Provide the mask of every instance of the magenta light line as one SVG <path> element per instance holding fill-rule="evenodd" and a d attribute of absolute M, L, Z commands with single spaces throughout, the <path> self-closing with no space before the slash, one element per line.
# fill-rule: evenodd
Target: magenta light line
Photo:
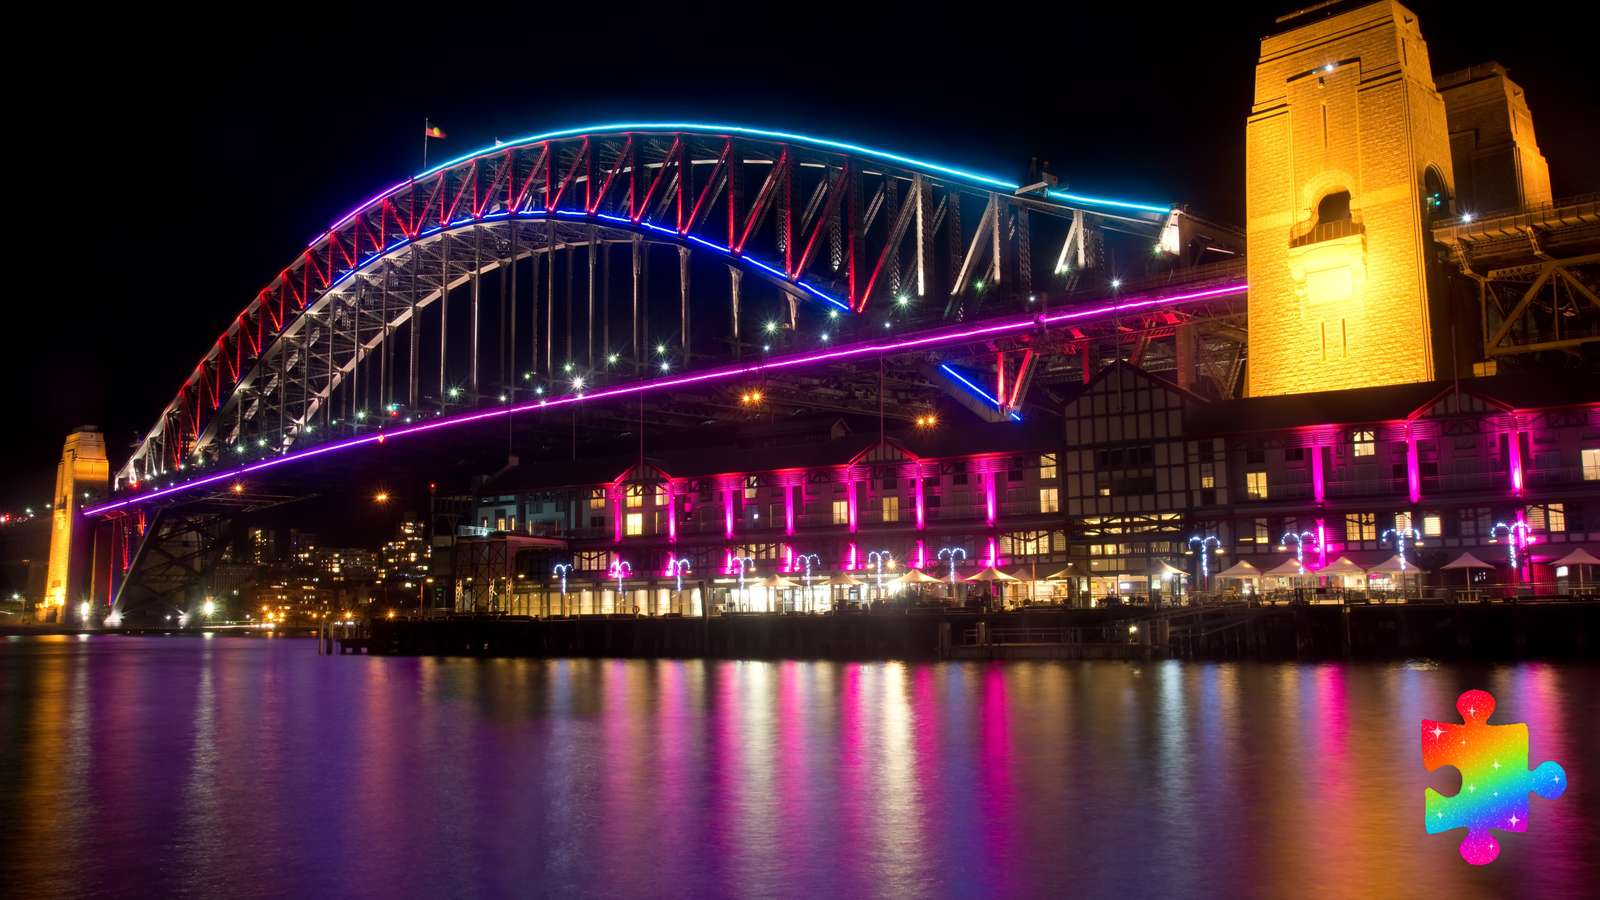
<path fill-rule="evenodd" d="M 1060 323 L 1243 293 L 1248 289 L 1244 282 L 1235 282 L 1224 286 L 1177 295 L 1147 297 L 1050 314 L 1008 319 L 982 326 L 941 328 L 919 335 L 864 343 L 706 370 L 701 372 L 635 382 L 600 390 L 477 411 L 331 442 L 123 499 L 85 508 L 82 514 L 93 517 L 120 509 L 342 449 L 527 412 L 555 409 L 586 402 L 673 389 L 686 386 L 873 355 L 894 353 L 1039 328 Z"/>

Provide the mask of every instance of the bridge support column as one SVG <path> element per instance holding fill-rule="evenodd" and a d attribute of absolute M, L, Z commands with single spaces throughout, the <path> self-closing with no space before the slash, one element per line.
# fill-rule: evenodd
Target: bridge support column
<path fill-rule="evenodd" d="M 689 365 L 690 353 L 690 331 L 689 308 L 690 286 L 690 250 L 686 247 L 679 247 L 680 317 L 680 334 L 685 368 Z"/>
<path fill-rule="evenodd" d="M 740 330 L 740 315 L 742 271 L 735 266 L 729 266 L 731 306 L 731 334 L 734 359 L 740 358 L 742 349 Z"/>
<path fill-rule="evenodd" d="M 52 526 L 44 602 L 39 609 L 41 619 L 65 622 L 75 613 L 69 606 L 85 596 L 88 585 L 86 576 L 91 566 L 91 528 L 79 519 L 79 511 L 85 494 L 103 494 L 108 484 L 109 470 L 103 436 L 95 427 L 83 426 L 68 435 L 58 466 L 52 504 Z"/>
<path fill-rule="evenodd" d="M 1191 324 L 1181 324 L 1176 327 L 1175 338 L 1176 372 L 1178 387 L 1193 391 L 1196 380 L 1197 371 L 1195 326 Z"/>

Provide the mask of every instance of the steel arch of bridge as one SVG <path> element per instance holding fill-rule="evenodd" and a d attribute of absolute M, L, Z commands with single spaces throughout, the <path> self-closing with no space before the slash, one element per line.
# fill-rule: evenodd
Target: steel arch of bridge
<path fill-rule="evenodd" d="M 983 291 L 986 316 L 1038 290 L 1059 289 L 1097 262 L 1104 232 L 1128 232 L 1147 242 L 1169 217 L 1167 207 L 1041 189 L 1024 191 L 1002 179 L 827 139 L 739 127 L 660 123 L 572 129 L 524 138 L 447 161 L 383 191 L 334 223 L 254 297 L 215 341 L 117 475 L 120 488 L 221 459 L 225 450 L 286 452 L 290 447 L 360 433 L 367 400 L 383 411 L 438 414 L 505 394 L 514 405 L 555 375 L 555 260 L 559 254 L 584 254 L 588 263 L 587 359 L 593 369 L 597 258 L 609 268 L 614 248 L 627 247 L 632 278 L 631 353 L 622 370 L 642 376 L 650 362 L 648 274 L 641 294 L 641 260 L 662 244 L 677 248 L 680 294 L 675 340 L 682 361 L 706 355 L 707 342 L 690 323 L 690 256 L 711 255 L 729 264 L 734 312 L 710 357 L 740 353 L 740 274 L 751 271 L 787 300 L 792 330 L 803 300 L 859 317 L 893 294 L 929 299 L 948 321 L 969 317 L 968 301 Z M 502 347 L 498 386 L 483 384 L 481 280 L 497 272 L 512 285 L 509 366 Z M 450 298 L 465 290 L 472 312 L 467 404 L 448 403 Z M 533 282 L 530 353 L 520 354 L 516 341 L 517 270 L 525 261 Z M 420 372 L 422 315 L 438 304 L 438 373 Z M 1047 256 L 1035 264 L 1034 218 L 1056 222 Z M 573 256 L 567 256 L 567 361 L 571 361 Z M 539 264 L 543 260 L 547 287 L 541 314 Z M 425 405 L 424 387 L 439 392 Z M 407 385 L 393 384 L 403 367 Z M 407 359 L 394 360 L 400 341 Z"/>

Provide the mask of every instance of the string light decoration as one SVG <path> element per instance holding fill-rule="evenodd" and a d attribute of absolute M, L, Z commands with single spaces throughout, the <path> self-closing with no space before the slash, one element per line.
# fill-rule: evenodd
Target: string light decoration
<path fill-rule="evenodd" d="M 632 575 L 633 570 L 631 564 L 625 560 L 617 560 L 612 563 L 610 575 L 615 578 L 617 583 L 616 592 L 617 599 L 620 600 L 622 595 L 624 578 Z"/>
<path fill-rule="evenodd" d="M 1402 574 L 1408 567 L 1406 552 L 1408 542 L 1413 546 L 1421 545 L 1423 536 L 1414 528 L 1396 529 L 1392 528 L 1385 531 L 1380 538 L 1380 542 L 1392 540 L 1396 548 Z"/>
<path fill-rule="evenodd" d="M 875 566 L 878 593 L 881 600 L 883 594 L 883 582 L 885 566 L 893 567 L 894 561 L 892 553 L 886 550 L 871 551 L 868 556 L 869 565 Z"/>
<path fill-rule="evenodd" d="M 1212 552 L 1221 553 L 1220 540 L 1212 535 L 1201 536 L 1197 535 L 1191 537 L 1188 542 L 1192 553 L 1196 552 L 1193 548 L 1198 547 L 1202 581 L 1205 582 L 1209 577 L 1209 556 Z M 1215 549 L 1209 551 L 1207 547 Z"/>
<path fill-rule="evenodd" d="M 669 562 L 668 569 L 675 577 L 676 581 L 676 591 L 680 593 L 683 589 L 683 575 L 691 571 L 691 565 L 689 560 L 681 558 L 674 558 Z"/>
<path fill-rule="evenodd" d="M 1508 537 L 1508 550 L 1510 566 L 1520 579 L 1519 549 L 1524 549 L 1531 540 L 1532 527 L 1526 522 L 1520 519 L 1511 523 L 1497 522 L 1490 528 L 1490 536 L 1491 542 L 1495 541 L 1497 532 L 1502 532 Z"/>
<path fill-rule="evenodd" d="M 963 547 L 947 547 L 940 550 L 936 556 L 941 560 L 949 559 L 949 583 L 954 589 L 956 582 L 957 559 L 965 560 L 967 555 Z"/>
<path fill-rule="evenodd" d="M 1294 540 L 1297 565 L 1301 575 L 1307 574 L 1303 559 L 1303 552 L 1305 545 L 1308 540 L 1313 542 L 1313 546 L 1321 547 L 1317 534 L 1309 531 L 1303 531 L 1298 533 L 1286 532 L 1280 540 L 1279 549 L 1285 549 L 1291 540 Z"/>

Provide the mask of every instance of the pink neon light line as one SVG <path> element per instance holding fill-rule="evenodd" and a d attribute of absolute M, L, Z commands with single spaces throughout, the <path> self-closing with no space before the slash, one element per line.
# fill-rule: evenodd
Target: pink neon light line
<path fill-rule="evenodd" d="M 634 382 L 609 388 L 478 411 L 350 438 L 288 453 L 158 490 L 83 509 L 85 515 L 94 516 L 298 461 L 347 448 L 510 415 L 567 407 L 579 403 L 652 392 L 868 356 L 902 352 L 1047 327 L 1052 325 L 1245 293 L 1247 286 L 1243 281 L 1220 287 L 1182 294 L 1138 298 L 1052 314 L 1007 319 L 980 326 L 938 328 L 922 334 L 897 339 L 875 340 L 853 345 L 710 369 L 700 372 Z"/>

